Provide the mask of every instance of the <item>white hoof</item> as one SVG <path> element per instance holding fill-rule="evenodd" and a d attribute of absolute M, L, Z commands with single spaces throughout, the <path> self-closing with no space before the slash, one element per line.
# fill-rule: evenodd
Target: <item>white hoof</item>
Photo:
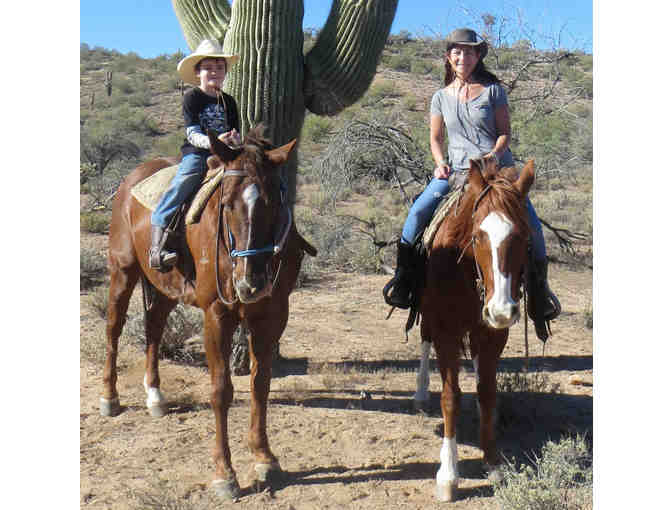
<path fill-rule="evenodd" d="M 212 489 L 219 498 L 229 501 L 237 501 L 241 496 L 241 490 L 237 481 L 234 477 L 233 479 L 225 480 L 217 479 L 212 482 Z"/>
<path fill-rule="evenodd" d="M 118 397 L 113 399 L 106 399 L 101 397 L 100 400 L 99 410 L 101 416 L 110 417 L 116 416 L 120 413 L 121 409 L 120 403 Z"/>
<path fill-rule="evenodd" d="M 161 392 L 157 387 L 147 387 L 146 374 L 143 383 L 147 396 L 146 405 L 152 417 L 162 417 L 166 414 L 165 405 L 165 400 Z"/>
<path fill-rule="evenodd" d="M 491 483 L 496 484 L 503 482 L 504 477 L 501 466 L 495 466 L 485 463 L 485 469 L 487 474 L 487 478 Z"/>
<path fill-rule="evenodd" d="M 458 485 L 457 481 L 452 482 L 437 482 L 437 491 L 436 495 L 439 502 L 450 502 L 454 501 L 457 493 L 457 489 Z"/>
<path fill-rule="evenodd" d="M 430 400 L 429 398 L 425 399 L 414 398 L 413 401 L 413 407 L 414 411 L 419 412 L 428 412 L 430 408 Z"/>

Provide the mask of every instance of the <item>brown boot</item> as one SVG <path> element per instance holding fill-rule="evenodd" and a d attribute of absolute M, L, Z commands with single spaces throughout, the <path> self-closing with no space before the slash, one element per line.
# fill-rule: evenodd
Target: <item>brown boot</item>
<path fill-rule="evenodd" d="M 151 225 L 151 244 L 149 252 L 149 267 L 164 272 L 169 270 L 177 263 L 177 254 L 163 249 L 167 238 L 167 235 L 164 228 L 156 225 Z"/>

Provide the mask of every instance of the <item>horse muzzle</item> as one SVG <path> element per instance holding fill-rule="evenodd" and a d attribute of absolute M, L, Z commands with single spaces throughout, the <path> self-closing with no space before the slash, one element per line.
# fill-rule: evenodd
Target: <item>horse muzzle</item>
<path fill-rule="evenodd" d="M 246 276 L 239 280 L 234 280 L 234 287 L 237 295 L 242 304 L 247 304 L 254 303 L 266 297 L 271 295 L 272 287 L 272 279 L 268 277 L 267 271 Z"/>
<path fill-rule="evenodd" d="M 501 303 L 496 303 L 491 300 L 482 308 L 482 317 L 485 323 L 490 327 L 494 329 L 503 329 L 511 327 L 514 324 L 520 319 L 520 304 L 509 301 Z"/>

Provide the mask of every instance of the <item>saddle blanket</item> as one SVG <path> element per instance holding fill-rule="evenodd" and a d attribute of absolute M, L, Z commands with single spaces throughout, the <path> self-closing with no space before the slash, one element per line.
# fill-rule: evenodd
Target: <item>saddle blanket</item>
<path fill-rule="evenodd" d="M 463 188 L 458 188 L 444 197 L 437 207 L 428 227 L 425 230 L 422 238 L 424 247 L 427 252 L 429 252 L 436 233 L 443 220 L 448 214 L 452 206 L 456 203 L 463 192 Z"/>
<path fill-rule="evenodd" d="M 150 176 L 137 183 L 131 190 L 131 194 L 145 207 L 151 211 L 154 211 L 165 191 L 176 174 L 179 165 L 174 165 L 162 169 Z M 190 205 L 185 217 L 185 223 L 190 224 L 197 223 L 204 208 L 210 197 L 221 181 L 222 175 L 222 170 L 214 170 L 207 173 L 200 187 Z"/>

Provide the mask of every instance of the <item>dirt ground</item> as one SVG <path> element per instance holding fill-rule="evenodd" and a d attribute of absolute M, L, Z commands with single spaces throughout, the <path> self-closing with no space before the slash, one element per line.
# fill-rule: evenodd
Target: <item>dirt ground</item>
<path fill-rule="evenodd" d="M 122 337 L 118 386 L 123 412 L 115 418 L 102 418 L 98 411 L 103 366 L 82 357 L 80 364 L 80 507 L 96 509 L 168 508 L 175 509 L 224 508 L 253 509 L 360 509 L 419 508 L 496 509 L 492 488 L 481 470 L 473 368 L 466 360 L 459 380 L 463 393 L 458 439 L 461 481 L 457 501 L 449 505 L 435 502 L 434 487 L 443 430 L 439 404 L 440 378 L 434 364 L 431 375 L 432 406 L 428 414 L 413 413 L 411 405 L 419 352 L 419 329 L 414 327 L 406 343 L 403 328 L 407 314 L 397 310 L 389 320 L 381 294 L 386 275 L 331 274 L 309 282 L 291 296 L 289 324 L 281 341 L 282 359 L 274 369 L 268 416 L 268 432 L 272 448 L 286 474 L 274 491 L 252 492 L 250 472 L 251 458 L 246 445 L 249 413 L 249 382 L 246 376 L 234 377 L 235 401 L 229 416 L 232 457 L 244 495 L 237 503 L 217 503 L 208 487 L 213 475 L 214 420 L 209 403 L 209 380 L 204 362 L 191 366 L 161 360 L 162 391 L 170 403 L 168 415 L 154 420 L 145 409 L 142 384 L 144 355 Z M 558 388 L 557 392 L 499 394 L 499 447 L 506 456 L 523 459 L 526 452 L 538 451 L 547 440 L 578 431 L 592 436 L 593 404 L 593 361 L 592 330 L 586 327 L 586 312 L 592 310 L 592 273 L 551 265 L 550 282 L 563 305 L 563 312 L 553 325 L 553 335 L 543 351 L 530 322 L 530 371 L 543 371 Z M 500 372 L 516 372 L 525 364 L 523 322 L 513 328 L 500 365 Z M 104 351 L 104 322 L 91 308 L 86 295 L 81 294 L 81 343 L 96 341 Z M 82 246 L 105 250 L 106 236 L 82 236 Z M 139 287 L 132 300 L 131 311 L 141 310 Z M 361 400 L 362 389 L 372 398 Z"/>

